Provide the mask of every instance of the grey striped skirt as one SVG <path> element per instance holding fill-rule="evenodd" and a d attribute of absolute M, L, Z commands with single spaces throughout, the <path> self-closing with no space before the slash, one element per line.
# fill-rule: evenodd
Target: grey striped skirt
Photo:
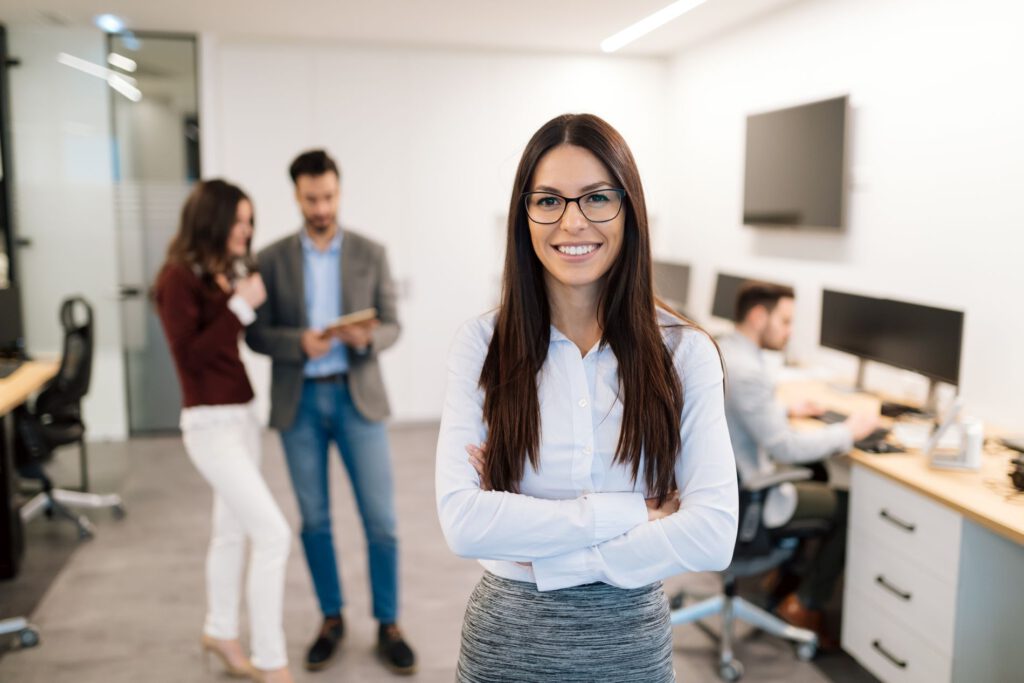
<path fill-rule="evenodd" d="M 600 583 L 541 593 L 534 584 L 510 580 L 486 572 L 470 596 L 465 616 L 456 679 L 459 683 L 542 682 L 563 683 L 604 682 L 671 683 L 675 681 L 672 664 L 672 643 L 668 601 L 659 582 L 639 589 L 621 589 Z"/>

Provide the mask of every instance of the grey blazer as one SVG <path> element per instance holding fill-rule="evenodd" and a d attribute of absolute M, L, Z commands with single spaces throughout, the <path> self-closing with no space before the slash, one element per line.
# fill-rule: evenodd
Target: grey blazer
<path fill-rule="evenodd" d="M 257 311 L 256 321 L 248 327 L 246 338 L 248 345 L 256 352 L 272 357 L 271 411 L 270 426 L 279 430 L 288 430 L 295 420 L 304 381 L 304 366 L 307 360 L 301 346 L 301 334 L 308 326 L 305 299 L 303 256 L 299 232 L 266 246 L 258 255 L 258 267 L 267 289 L 268 298 Z M 383 246 L 359 234 L 343 229 L 341 256 L 342 314 L 375 306 L 381 322 L 368 349 L 362 352 L 349 348 L 349 386 L 355 407 L 369 420 L 382 420 L 391 414 L 378 362 L 378 353 L 394 344 L 400 331 L 397 315 L 395 289 Z"/>

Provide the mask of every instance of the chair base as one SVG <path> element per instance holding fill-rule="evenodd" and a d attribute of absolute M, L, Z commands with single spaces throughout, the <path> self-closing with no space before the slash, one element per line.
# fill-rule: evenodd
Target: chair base
<path fill-rule="evenodd" d="M 672 611 L 670 617 L 673 626 L 700 621 L 713 615 L 721 615 L 722 625 L 720 636 L 719 674 L 725 681 L 737 681 L 743 674 L 743 664 L 735 659 L 733 651 L 734 621 L 741 620 L 765 632 L 792 642 L 797 645 L 797 657 L 803 661 L 808 661 L 815 656 L 818 646 L 818 636 L 812 631 L 796 627 L 741 597 L 726 595 L 717 595 L 701 601 Z"/>
<path fill-rule="evenodd" d="M 115 517 L 119 519 L 124 517 L 126 513 L 121 497 L 116 494 L 98 494 L 60 489 L 52 489 L 38 494 L 22 506 L 20 512 L 24 524 L 43 514 L 50 516 L 57 515 L 69 520 L 76 525 L 80 538 L 89 539 L 95 535 L 95 529 L 91 521 L 85 515 L 74 512 L 71 508 L 97 509 L 111 509 Z"/>

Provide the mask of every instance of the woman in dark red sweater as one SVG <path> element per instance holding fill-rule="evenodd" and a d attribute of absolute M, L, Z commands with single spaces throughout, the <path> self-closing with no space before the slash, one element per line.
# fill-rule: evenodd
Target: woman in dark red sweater
<path fill-rule="evenodd" d="M 253 392 L 239 355 L 239 335 L 255 318 L 254 311 L 267 297 L 260 275 L 246 272 L 253 226 L 253 208 L 247 196 L 237 187 L 218 179 L 199 183 L 184 205 L 179 232 L 169 246 L 167 258 L 154 287 L 156 303 L 179 377 L 184 397 L 181 424 L 185 448 L 194 465 L 214 489 L 213 526 L 206 566 L 208 609 L 201 642 L 204 651 L 219 656 L 230 674 L 273 683 L 290 683 L 282 624 L 282 609 L 285 567 L 291 541 L 291 531 L 260 473 L 260 426 L 252 404 Z M 250 620 L 252 661 L 246 657 L 238 639 L 238 614 L 247 539 L 252 545 L 247 581 L 247 603 Z"/>

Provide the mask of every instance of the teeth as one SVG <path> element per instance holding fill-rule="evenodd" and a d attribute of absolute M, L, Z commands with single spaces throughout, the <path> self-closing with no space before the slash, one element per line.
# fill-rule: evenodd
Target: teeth
<path fill-rule="evenodd" d="M 576 256 L 588 254 L 594 251 L 598 247 L 594 245 L 569 246 L 563 245 L 556 248 L 563 254 Z"/>

